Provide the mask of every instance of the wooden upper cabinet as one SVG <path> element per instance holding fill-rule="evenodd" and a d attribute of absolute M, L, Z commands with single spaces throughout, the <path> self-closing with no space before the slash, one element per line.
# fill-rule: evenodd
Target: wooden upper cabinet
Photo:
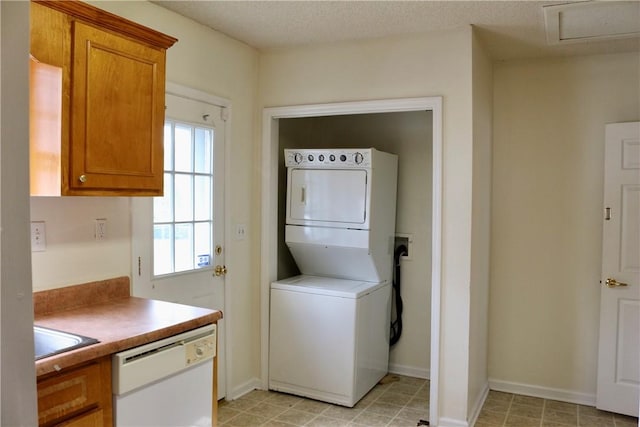
<path fill-rule="evenodd" d="M 54 177 L 45 177 L 51 169 L 51 140 L 45 142 L 31 141 L 31 195 L 80 195 L 113 196 L 163 195 L 163 135 L 166 49 L 174 43 L 175 39 L 77 1 L 33 1 L 31 17 L 31 53 L 35 60 L 61 69 L 62 100 L 61 105 L 60 176 L 60 188 L 56 194 L 50 194 Z M 31 128 L 37 127 L 38 111 L 46 111 L 46 107 L 36 106 L 33 93 L 31 99 Z M 49 164 L 39 164 L 37 158 L 49 160 Z"/>

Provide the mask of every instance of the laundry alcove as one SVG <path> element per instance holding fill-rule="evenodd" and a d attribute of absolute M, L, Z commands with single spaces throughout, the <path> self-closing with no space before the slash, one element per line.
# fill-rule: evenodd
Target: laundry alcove
<path fill-rule="evenodd" d="M 401 261 L 404 308 L 403 320 L 404 326 L 402 339 L 391 349 L 389 370 L 394 373 L 432 379 L 432 395 L 438 380 L 430 375 L 433 365 L 430 355 L 433 345 L 432 304 L 433 278 L 438 277 L 436 295 L 439 295 L 439 269 L 433 259 L 439 260 L 439 209 L 433 209 L 440 197 L 440 181 L 441 123 L 440 98 L 421 98 L 417 99 L 286 107 L 265 109 L 263 132 L 263 168 L 269 168 L 263 189 L 263 250 L 269 256 L 264 260 L 262 272 L 262 306 L 263 385 L 267 383 L 267 372 L 269 288 L 271 281 L 300 274 L 284 242 L 284 234 L 286 187 L 286 169 L 284 165 L 284 149 L 334 148 L 373 148 L 398 155 L 398 189 L 396 223 L 396 234 L 412 236 L 411 258 Z M 432 271 L 432 265 L 436 265 L 437 271 Z M 436 309 L 439 316 L 439 299 Z"/>

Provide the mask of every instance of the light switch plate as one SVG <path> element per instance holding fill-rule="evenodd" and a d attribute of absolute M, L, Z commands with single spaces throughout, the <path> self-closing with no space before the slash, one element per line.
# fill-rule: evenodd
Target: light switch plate
<path fill-rule="evenodd" d="M 239 240 L 244 240 L 247 234 L 247 226 L 244 224 L 236 224 L 235 229 L 235 239 L 241 241 Z"/>

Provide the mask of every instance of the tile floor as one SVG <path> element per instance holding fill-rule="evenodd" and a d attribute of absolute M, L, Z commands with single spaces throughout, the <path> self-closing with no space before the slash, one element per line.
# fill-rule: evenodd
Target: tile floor
<path fill-rule="evenodd" d="M 490 391 L 474 427 L 493 427 L 502 426 L 525 427 L 560 427 L 573 426 L 596 427 L 638 427 L 638 418 L 631 417 L 598 410 L 593 407 L 502 392 Z"/>
<path fill-rule="evenodd" d="M 276 427 L 290 427 L 303 426 L 326 427 L 351 426 L 356 427 L 369 426 L 415 427 L 419 419 L 428 419 L 429 391 L 429 381 L 412 377 L 394 376 L 395 381 L 384 384 L 379 384 L 357 403 L 353 409 L 276 392 L 255 390 L 236 400 L 220 404 L 218 422 L 223 427 L 247 427 L 251 426 Z"/>
<path fill-rule="evenodd" d="M 224 427 L 298 427 L 302 426 L 323 427 L 345 426 L 352 427 L 374 427 L 378 426 L 399 427 L 415 427 L 420 419 L 428 419 L 429 393 L 429 380 L 393 375 L 393 381 L 376 385 L 353 409 L 276 392 L 255 390 L 236 400 L 229 402 L 219 402 L 219 426 Z M 638 427 L 638 419 L 600 411 L 591 407 L 500 392 L 490 391 L 475 427 L 496 427 L 501 426 L 524 427 L 566 427 L 570 426 L 593 427 Z"/>

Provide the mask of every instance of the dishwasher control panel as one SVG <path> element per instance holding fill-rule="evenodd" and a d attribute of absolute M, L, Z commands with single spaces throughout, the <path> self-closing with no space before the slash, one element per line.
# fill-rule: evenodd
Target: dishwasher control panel
<path fill-rule="evenodd" d="M 187 343 L 185 343 L 185 362 L 187 366 L 216 356 L 216 339 L 215 328 L 212 334 Z"/>

